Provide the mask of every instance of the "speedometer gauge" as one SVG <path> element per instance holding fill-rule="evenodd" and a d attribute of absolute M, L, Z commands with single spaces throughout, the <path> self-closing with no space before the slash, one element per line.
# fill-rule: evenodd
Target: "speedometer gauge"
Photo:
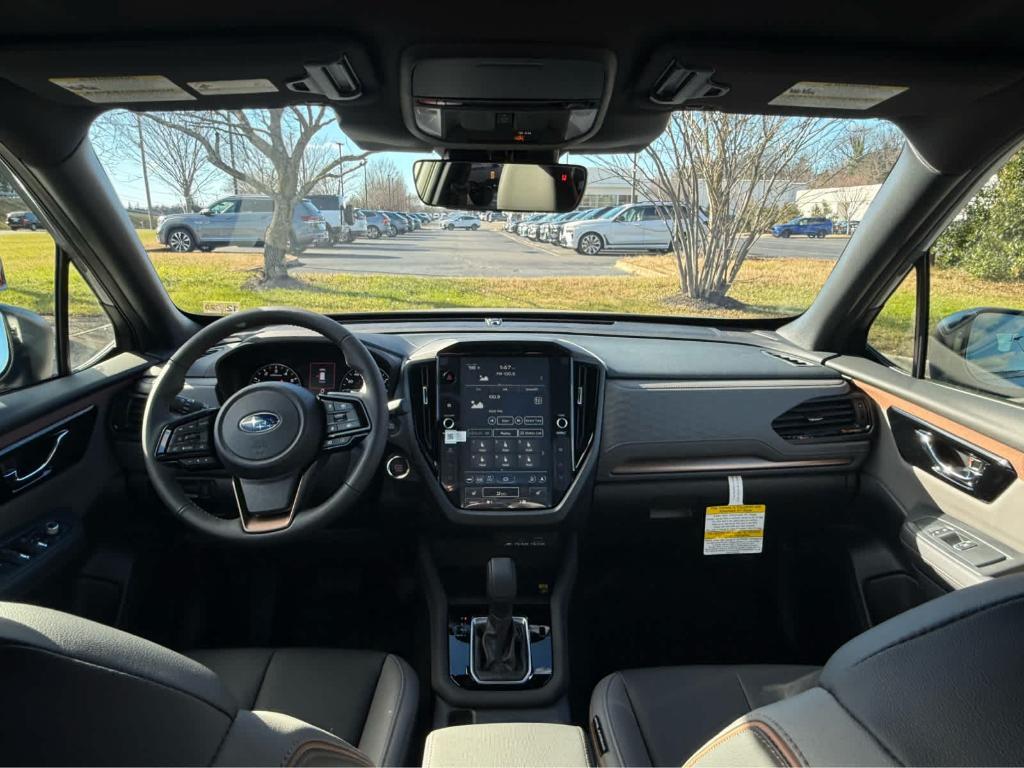
<path fill-rule="evenodd" d="M 341 381 L 339 387 L 343 391 L 356 391 L 361 390 L 364 384 L 363 378 L 360 372 L 354 368 L 350 368 Z M 378 368 L 384 383 L 386 390 L 389 386 L 389 373 L 383 368 Z"/>
<path fill-rule="evenodd" d="M 273 363 L 262 366 L 253 373 L 249 383 L 253 384 L 262 382 L 275 381 L 283 382 L 302 386 L 302 383 L 297 373 L 291 368 L 282 364 Z"/>

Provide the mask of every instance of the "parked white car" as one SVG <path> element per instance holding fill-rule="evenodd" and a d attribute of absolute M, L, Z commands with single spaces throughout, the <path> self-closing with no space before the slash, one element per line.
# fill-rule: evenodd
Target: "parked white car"
<path fill-rule="evenodd" d="M 450 217 L 443 221 L 441 225 L 443 229 L 449 230 L 460 229 L 477 230 L 480 226 L 480 221 L 477 216 L 466 214 L 460 214 Z"/>
<path fill-rule="evenodd" d="M 560 245 L 574 249 L 585 255 L 596 255 L 604 251 L 634 252 L 639 251 L 668 251 L 672 246 L 672 235 L 673 223 L 671 206 L 661 203 L 640 203 L 626 205 L 611 209 L 599 218 L 567 222 L 561 230 Z"/>

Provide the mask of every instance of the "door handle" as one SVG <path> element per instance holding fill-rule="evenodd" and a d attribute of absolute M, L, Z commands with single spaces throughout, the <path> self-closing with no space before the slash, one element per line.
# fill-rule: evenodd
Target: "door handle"
<path fill-rule="evenodd" d="M 17 467 L 4 473 L 3 477 L 13 490 L 18 490 L 42 477 L 51 466 L 63 441 L 69 434 L 69 429 L 62 429 L 54 435 L 53 445 L 48 455 L 40 465 L 26 475 L 21 475 Z"/>
<path fill-rule="evenodd" d="M 916 428 L 915 433 L 917 438 L 928 459 L 932 462 L 932 472 L 967 490 L 974 491 L 977 483 L 984 475 L 989 463 L 972 454 L 957 450 L 956 453 L 964 457 L 964 463 L 959 465 L 952 464 L 940 456 L 936 444 L 936 438 L 935 434 L 925 429 Z"/>

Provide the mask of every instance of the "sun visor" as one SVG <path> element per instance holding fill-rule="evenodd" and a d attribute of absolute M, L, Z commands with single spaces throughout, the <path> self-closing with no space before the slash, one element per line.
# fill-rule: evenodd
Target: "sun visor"
<path fill-rule="evenodd" d="M 316 39 L 293 40 L 277 38 L 272 41 L 252 40 L 204 47 L 201 55 L 183 55 L 179 44 L 155 42 L 144 45 L 129 43 L 8 47 L 0 55 L 0 76 L 41 98 L 69 106 L 102 109 L 124 107 L 141 110 L 210 109 L 286 106 L 292 104 L 315 102 L 331 104 L 343 101 L 354 104 L 378 88 L 369 58 L 360 46 L 345 41 Z M 191 45 L 203 47 L 198 39 Z"/>

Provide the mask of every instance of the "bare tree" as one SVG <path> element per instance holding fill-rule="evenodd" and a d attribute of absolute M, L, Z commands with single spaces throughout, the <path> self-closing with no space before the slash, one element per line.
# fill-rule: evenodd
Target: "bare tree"
<path fill-rule="evenodd" d="M 142 124 L 150 173 L 165 184 L 177 191 L 185 210 L 195 210 L 200 199 L 216 184 L 223 180 L 223 173 L 209 162 L 202 142 L 187 134 L 169 127 L 144 114 Z"/>
<path fill-rule="evenodd" d="M 850 221 L 859 217 L 861 209 L 870 203 L 874 196 L 873 186 L 869 185 L 856 185 L 837 188 L 834 195 L 836 213 L 839 218 L 846 221 L 848 227 Z"/>
<path fill-rule="evenodd" d="M 407 208 L 409 203 L 409 193 L 402 175 L 395 164 L 391 159 L 381 158 L 370 162 L 366 169 L 364 188 L 361 198 L 363 205 L 368 208 L 388 210 L 399 210 Z"/>
<path fill-rule="evenodd" d="M 815 180 L 816 186 L 856 186 L 882 183 L 893 166 L 905 142 L 903 135 L 890 123 L 877 121 L 853 122 L 846 124 L 844 138 L 840 141 L 834 162 L 820 172 Z"/>
<path fill-rule="evenodd" d="M 195 210 L 198 200 L 224 180 L 224 174 L 209 162 L 203 145 L 192 137 L 170 128 L 146 114 L 141 115 L 123 110 L 116 110 L 101 115 L 93 126 L 91 137 L 97 152 L 105 164 L 112 166 L 126 161 L 133 167 L 141 167 L 144 155 L 147 173 L 175 192 L 184 210 Z"/>
<path fill-rule="evenodd" d="M 295 205 L 325 179 L 336 179 L 344 163 L 363 164 L 370 153 L 307 158 L 307 153 L 315 137 L 333 121 L 333 113 L 320 104 L 264 110 L 238 110 L 211 112 L 154 113 L 149 117 L 168 128 L 183 133 L 201 144 L 210 163 L 238 182 L 242 188 L 272 197 L 274 210 L 264 244 L 264 279 L 268 284 L 288 279 L 285 256 L 290 240 L 292 212 Z M 353 172 L 358 165 L 352 165 L 346 172 Z"/>
<path fill-rule="evenodd" d="M 691 300 L 722 302 L 756 239 L 773 221 L 795 189 L 794 181 L 833 156 L 842 134 L 842 121 L 814 118 L 737 115 L 714 112 L 674 112 L 664 133 L 642 152 L 635 156 L 614 156 L 598 160 L 598 164 L 624 180 L 631 180 L 635 172 L 649 198 L 664 203 L 665 223 L 672 233 L 672 252 L 676 261 L 681 295 Z"/>

